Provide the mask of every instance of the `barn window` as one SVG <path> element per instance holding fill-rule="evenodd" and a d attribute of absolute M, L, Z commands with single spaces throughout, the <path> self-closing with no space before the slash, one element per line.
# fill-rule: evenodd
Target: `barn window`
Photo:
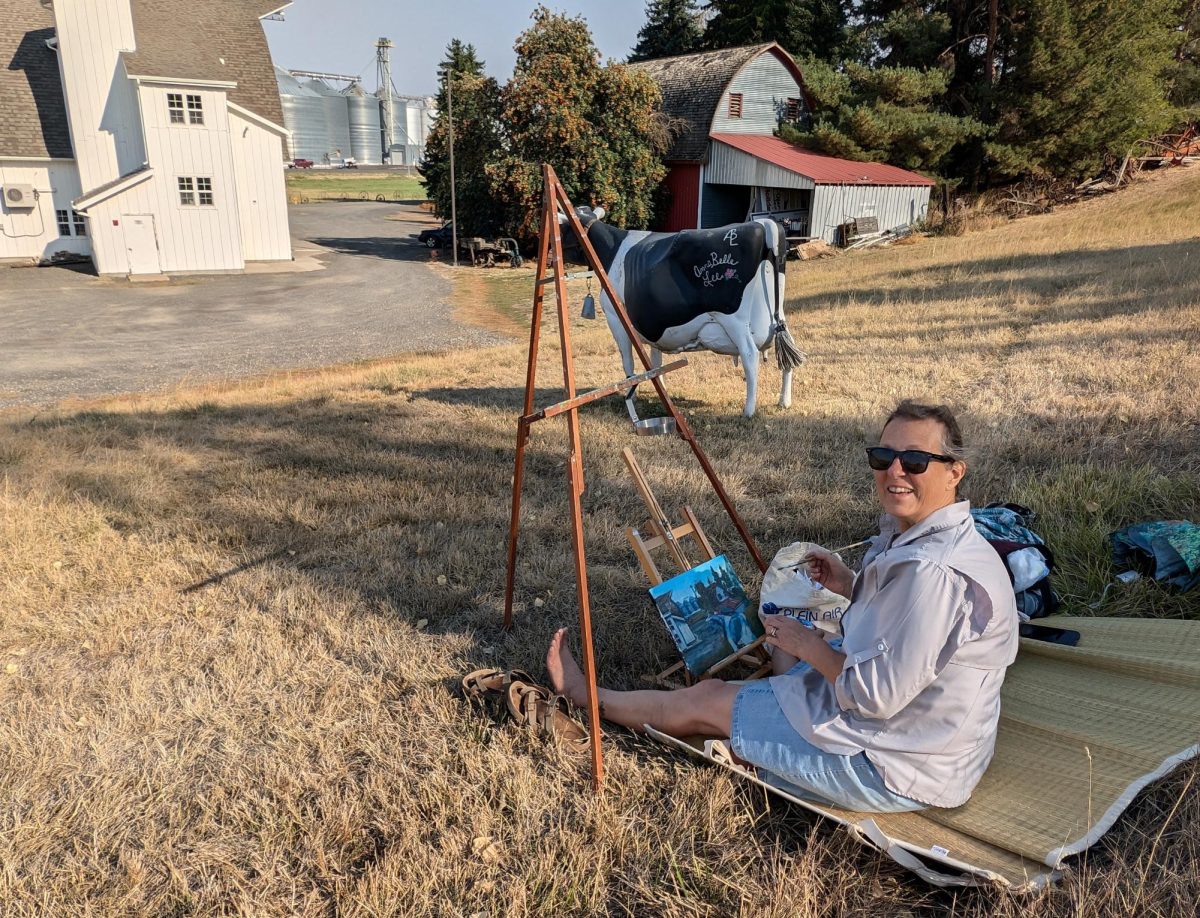
<path fill-rule="evenodd" d="M 194 206 L 196 202 L 195 197 L 195 187 L 193 178 L 189 177 L 178 177 L 178 187 L 180 200 L 180 204 L 186 206 Z"/>
<path fill-rule="evenodd" d="M 787 121 L 796 121 L 800 119 L 801 113 L 801 102 L 799 98 L 787 98 L 785 108 L 785 117 Z"/>
<path fill-rule="evenodd" d="M 189 94 L 187 97 L 187 106 L 189 123 L 201 125 L 204 124 L 204 118 L 202 104 L 202 97 L 199 95 L 193 95 Z"/>
<path fill-rule="evenodd" d="M 209 177 L 197 177 L 196 181 L 199 205 L 204 206 L 211 206 L 214 204 L 212 184 L 212 179 Z"/>
<path fill-rule="evenodd" d="M 168 93 L 167 98 L 170 124 L 183 124 L 185 121 L 183 95 L 179 93 Z"/>
<path fill-rule="evenodd" d="M 71 236 L 71 230 L 69 212 L 66 210 L 56 210 L 56 215 L 58 227 L 58 233 L 60 237 Z"/>
<path fill-rule="evenodd" d="M 75 235 L 82 237 L 88 235 L 85 216 L 76 211 L 72 210 L 71 213 Z"/>
<path fill-rule="evenodd" d="M 729 116 L 733 118 L 742 118 L 742 113 L 743 93 L 729 93 Z"/>

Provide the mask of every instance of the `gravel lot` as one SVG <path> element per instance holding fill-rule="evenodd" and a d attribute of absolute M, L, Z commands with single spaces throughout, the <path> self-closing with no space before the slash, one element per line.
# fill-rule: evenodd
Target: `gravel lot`
<path fill-rule="evenodd" d="M 314 367 L 407 352 L 486 345 L 501 340 L 495 333 L 451 319 L 450 281 L 428 265 L 428 254 L 410 236 L 435 222 L 413 204 L 356 203 L 293 205 L 290 212 L 297 267 L 324 268 L 276 273 L 172 278 L 169 283 L 132 284 L 123 279 L 99 278 L 72 268 L 0 268 L 0 407 L 48 405 L 70 397 L 86 398 L 248 376 L 278 370 Z"/>

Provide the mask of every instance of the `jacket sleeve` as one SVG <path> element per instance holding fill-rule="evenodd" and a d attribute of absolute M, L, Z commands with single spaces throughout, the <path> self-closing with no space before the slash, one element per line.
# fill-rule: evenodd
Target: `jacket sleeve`
<path fill-rule="evenodd" d="M 928 560 L 915 559 L 897 564 L 862 613 L 870 617 L 854 630 L 861 636 L 853 647 L 848 636 L 841 649 L 847 656 L 842 671 L 833 685 L 839 708 L 867 718 L 885 720 L 899 712 L 938 676 L 957 648 L 965 612 L 965 580 L 946 568 Z"/>

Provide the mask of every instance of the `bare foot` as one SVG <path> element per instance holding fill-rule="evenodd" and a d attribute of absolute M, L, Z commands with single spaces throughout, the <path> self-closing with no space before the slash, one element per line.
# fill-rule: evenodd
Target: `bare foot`
<path fill-rule="evenodd" d="M 554 634 L 547 653 L 546 664 L 552 686 L 555 692 L 563 695 L 576 705 L 582 707 L 587 704 L 587 684 L 583 673 L 573 657 L 566 643 L 566 628 L 561 628 Z"/>

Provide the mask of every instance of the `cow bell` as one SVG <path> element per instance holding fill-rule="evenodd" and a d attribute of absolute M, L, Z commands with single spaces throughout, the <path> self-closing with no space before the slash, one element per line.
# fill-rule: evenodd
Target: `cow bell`
<path fill-rule="evenodd" d="M 592 294 L 588 292 L 585 296 L 582 303 L 582 310 L 581 314 L 584 319 L 596 319 L 595 300 Z"/>

